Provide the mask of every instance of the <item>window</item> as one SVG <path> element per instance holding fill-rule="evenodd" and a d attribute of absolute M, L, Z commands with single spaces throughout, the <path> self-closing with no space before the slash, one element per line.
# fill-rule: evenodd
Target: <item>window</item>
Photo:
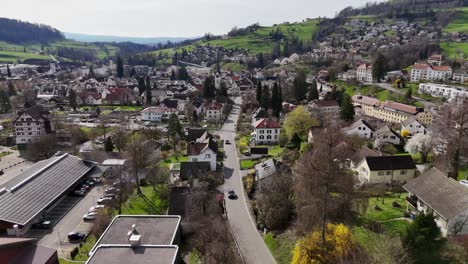
<path fill-rule="evenodd" d="M 270 130 L 265 131 L 268 133 L 266 134 L 271 134 L 273 132 Z"/>
<path fill-rule="evenodd" d="M 406 175 L 406 170 L 401 170 L 400 173 L 400 175 Z"/>
<path fill-rule="evenodd" d="M 260 138 L 259 139 L 263 140 L 264 138 L 264 136 L 262 135 L 258 137 Z"/>
<path fill-rule="evenodd" d="M 379 171 L 378 174 L 380 176 L 384 176 L 385 174 L 385 172 L 381 171 Z"/>
<path fill-rule="evenodd" d="M 211 156 L 210 154 L 206 154 L 205 157 L 206 158 L 208 159 L 212 157 Z"/>
<path fill-rule="evenodd" d="M 264 130 L 260 130 L 260 134 L 264 134 Z"/>
<path fill-rule="evenodd" d="M 386 171 L 386 175 L 391 175 L 392 171 Z"/>
<path fill-rule="evenodd" d="M 268 139 L 270 140 L 272 138 L 271 135 L 268 135 L 267 138 Z"/>

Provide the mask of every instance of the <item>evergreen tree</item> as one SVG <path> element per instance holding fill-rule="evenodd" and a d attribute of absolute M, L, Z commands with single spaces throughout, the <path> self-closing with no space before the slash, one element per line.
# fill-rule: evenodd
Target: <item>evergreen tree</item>
<path fill-rule="evenodd" d="M 6 113 L 11 110 L 11 106 L 10 99 L 6 92 L 4 90 L 0 90 L 0 113 Z"/>
<path fill-rule="evenodd" d="M 411 86 L 405 94 L 405 98 L 407 99 L 411 99 L 412 97 L 412 91 Z"/>
<path fill-rule="evenodd" d="M 300 146 L 302 141 L 298 133 L 294 133 L 292 138 L 291 139 L 291 144 L 295 147 L 293 148 L 300 149 Z"/>
<path fill-rule="evenodd" d="M 178 118 L 176 114 L 174 112 L 169 118 L 167 128 L 169 137 L 170 137 L 173 143 L 173 147 L 175 151 L 176 148 L 176 143 L 179 139 L 183 137 L 183 134 L 182 127 Z"/>
<path fill-rule="evenodd" d="M 435 222 L 432 214 L 424 214 L 422 213 L 417 215 L 414 220 L 407 229 L 403 238 L 402 239 L 402 243 L 404 247 L 410 254 L 415 264 L 438 263 L 445 263 L 441 257 L 441 253 L 446 244 L 446 240 L 441 235 L 440 229 Z"/>
<path fill-rule="evenodd" d="M 8 96 L 13 96 L 17 95 L 17 92 L 15 87 L 13 83 L 10 81 L 8 84 Z"/>
<path fill-rule="evenodd" d="M 136 76 L 136 72 L 134 67 L 132 67 L 130 75 L 130 77 L 135 77 Z"/>
<path fill-rule="evenodd" d="M 211 76 L 209 76 L 205 79 L 204 84 L 203 94 L 205 98 L 211 98 L 215 96 L 215 92 L 216 90 L 214 80 L 215 79 Z"/>
<path fill-rule="evenodd" d="M 171 73 L 170 79 L 171 81 L 175 81 L 176 79 L 176 74 L 174 70 L 172 70 Z"/>
<path fill-rule="evenodd" d="M 110 136 L 106 138 L 104 147 L 106 152 L 112 152 L 114 148 L 114 145 L 111 137 Z"/>
<path fill-rule="evenodd" d="M 94 78 L 95 78 L 94 65 L 91 64 L 89 70 L 88 77 L 89 79 Z"/>
<path fill-rule="evenodd" d="M 307 94 L 307 89 L 306 76 L 304 71 L 299 71 L 294 80 L 294 95 L 297 101 L 301 101 L 305 99 Z"/>
<path fill-rule="evenodd" d="M 289 57 L 289 42 L 287 41 L 285 41 L 283 49 L 283 56 L 285 57 Z"/>
<path fill-rule="evenodd" d="M 10 77 L 12 76 L 11 71 L 8 64 L 7 65 L 7 76 Z"/>
<path fill-rule="evenodd" d="M 189 80 L 189 75 L 185 67 L 180 67 L 177 74 L 178 75 L 177 78 L 178 80 L 182 80 L 187 81 Z"/>
<path fill-rule="evenodd" d="M 226 84 L 224 81 L 221 81 L 219 90 L 218 91 L 218 95 L 222 96 L 226 96 L 226 97 L 228 96 Z"/>
<path fill-rule="evenodd" d="M 74 110 L 72 111 L 76 111 L 77 107 L 78 107 L 77 98 L 76 92 L 72 89 L 69 90 L 68 98 L 70 107 Z"/>
<path fill-rule="evenodd" d="M 146 79 L 146 87 L 145 91 L 146 93 L 145 98 L 146 96 L 146 103 L 147 105 L 151 105 L 152 99 L 151 86 L 151 82 L 149 76 L 147 76 Z M 156 87 L 156 84 L 155 85 Z"/>
<path fill-rule="evenodd" d="M 123 78 L 124 76 L 124 67 L 122 57 L 121 59 L 120 54 L 117 58 L 117 77 L 119 78 Z"/>
<path fill-rule="evenodd" d="M 258 81 L 256 91 L 256 99 L 259 104 L 261 102 L 262 94 L 262 86 L 261 81 Z"/>
<path fill-rule="evenodd" d="M 323 84 L 321 82 L 320 89 L 320 93 L 324 92 L 323 91 Z"/>
<path fill-rule="evenodd" d="M 348 121 L 352 121 L 354 118 L 355 113 L 353 104 L 352 103 L 351 98 L 349 95 L 345 94 L 344 95 L 342 98 L 342 100 L 340 112 L 340 117 L 344 120 Z"/>
<path fill-rule="evenodd" d="M 275 82 L 273 88 L 272 92 L 271 105 L 273 110 L 273 114 L 274 116 L 279 118 L 282 108 L 282 101 L 280 88 L 277 82 Z"/>
<path fill-rule="evenodd" d="M 263 85 L 262 94 L 261 103 L 260 103 L 262 108 L 267 109 L 265 110 L 269 109 L 271 100 L 270 93 L 271 95 L 269 87 L 265 85 L 264 87 Z"/>
<path fill-rule="evenodd" d="M 259 68 L 263 68 L 265 65 L 265 61 L 264 56 L 262 52 L 260 52 L 257 56 L 257 64 Z"/>
<path fill-rule="evenodd" d="M 139 95 L 141 95 L 146 89 L 146 85 L 145 81 L 143 77 L 139 77 L 138 80 L 138 87 Z"/>
<path fill-rule="evenodd" d="M 378 82 L 385 76 L 386 72 L 386 58 L 379 52 L 376 57 L 373 63 L 372 68 L 372 75 L 374 80 Z"/>
<path fill-rule="evenodd" d="M 317 88 L 317 84 L 316 80 L 313 80 L 311 87 L 310 85 L 309 94 L 309 100 L 318 100 L 319 98 L 319 93 Z"/>

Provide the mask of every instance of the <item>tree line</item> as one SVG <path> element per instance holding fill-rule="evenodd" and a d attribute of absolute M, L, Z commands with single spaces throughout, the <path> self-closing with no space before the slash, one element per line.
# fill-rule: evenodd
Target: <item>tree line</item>
<path fill-rule="evenodd" d="M 36 24 L 25 22 L 19 20 L 4 18 L 0 18 L 0 40 L 4 41 L 18 44 L 34 42 L 38 42 L 44 44 L 51 42 L 65 39 L 64 35 L 58 30 L 47 25 L 40 24 Z"/>

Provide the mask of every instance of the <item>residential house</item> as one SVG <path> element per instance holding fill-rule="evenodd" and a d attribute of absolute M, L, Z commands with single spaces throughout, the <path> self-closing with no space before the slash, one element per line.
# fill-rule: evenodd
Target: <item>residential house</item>
<path fill-rule="evenodd" d="M 268 113 L 264 109 L 260 107 L 261 108 L 259 108 L 253 112 L 252 113 L 252 124 L 253 124 L 262 119 L 268 118 Z"/>
<path fill-rule="evenodd" d="M 358 66 L 357 71 L 357 79 L 358 81 L 371 83 L 373 82 L 372 65 L 366 63 Z"/>
<path fill-rule="evenodd" d="M 413 82 L 416 82 L 422 80 L 448 80 L 452 75 L 452 70 L 450 66 L 436 66 L 425 64 L 415 63 L 411 71 L 411 79 L 409 79 Z"/>
<path fill-rule="evenodd" d="M 389 184 L 389 183 L 396 184 L 400 184 L 405 183 L 411 180 L 415 177 L 416 170 L 416 166 L 411 156 L 409 155 L 405 155 L 403 156 L 384 156 L 366 157 L 358 164 L 355 170 L 357 174 L 358 178 L 361 183 L 370 184 L 382 183 Z"/>
<path fill-rule="evenodd" d="M 170 115 L 174 113 L 177 114 L 178 112 L 177 110 L 171 109 L 164 107 L 148 107 L 141 111 L 141 113 L 142 121 L 161 122 L 164 118 L 168 119 Z"/>
<path fill-rule="evenodd" d="M 454 72 L 452 78 L 455 82 L 456 81 L 460 83 L 463 83 L 468 82 L 468 70 L 459 69 L 455 71 Z"/>
<path fill-rule="evenodd" d="M 360 95 L 353 95 L 352 98 L 353 103 L 356 107 L 360 107 L 362 114 L 373 117 L 377 118 L 386 122 L 396 123 L 400 123 L 405 120 L 409 117 L 413 116 L 417 120 L 423 124 L 428 125 L 432 124 L 433 117 L 432 113 L 421 108 L 391 101 L 382 102 L 377 99 L 366 96 Z"/>
<path fill-rule="evenodd" d="M 37 141 L 40 137 L 44 135 L 53 133 L 54 129 L 53 125 L 50 119 L 50 114 L 45 108 L 40 105 L 36 105 L 25 110 L 18 112 L 17 116 L 13 122 L 15 129 L 14 133 L 16 138 L 16 144 L 26 144 Z"/>
<path fill-rule="evenodd" d="M 281 125 L 274 121 L 270 119 L 262 119 L 254 123 L 254 127 L 253 138 L 255 142 L 255 144 L 259 145 L 266 144 L 274 144 L 278 142 L 279 134 L 280 136 Z"/>
<path fill-rule="evenodd" d="M 213 102 L 211 103 L 206 103 L 205 106 L 205 119 L 209 122 L 220 123 L 222 120 L 223 104 L 221 103 Z"/>
<path fill-rule="evenodd" d="M 420 122 L 413 117 L 408 117 L 407 119 L 401 122 L 401 131 L 406 130 L 408 131 L 410 136 L 412 136 L 420 133 L 422 134 L 426 134 L 426 127 Z"/>
<path fill-rule="evenodd" d="M 211 171 L 216 171 L 216 165 L 218 149 L 218 145 L 213 139 L 212 135 L 205 130 L 201 129 L 191 129 L 188 134 L 187 139 L 188 144 L 187 149 L 188 160 L 194 162 L 209 162 Z"/>
<path fill-rule="evenodd" d="M 357 135 L 364 138 L 371 139 L 373 138 L 375 133 L 375 129 L 368 123 L 364 120 L 363 119 L 359 119 L 350 125 L 350 126 L 343 128 L 343 132 L 347 135 Z"/>
<path fill-rule="evenodd" d="M 443 59 L 442 55 L 438 54 L 430 56 L 427 60 L 428 63 L 434 66 L 441 66 L 443 61 Z"/>
<path fill-rule="evenodd" d="M 340 107 L 337 101 L 335 100 L 321 100 L 310 103 L 310 107 L 313 109 L 317 109 L 320 113 L 324 114 L 335 115 L 339 113 L 340 111 Z"/>
<path fill-rule="evenodd" d="M 109 88 L 103 91 L 102 98 L 103 103 L 110 105 L 123 105 L 128 103 L 130 95 L 129 94 L 129 90 L 126 88 Z"/>
<path fill-rule="evenodd" d="M 435 222 L 440 229 L 443 236 L 448 236 L 453 235 L 457 225 L 462 228 L 458 230 L 458 234 L 468 234 L 468 225 L 465 224 L 460 226 L 460 223 L 465 223 L 468 218 L 468 188 L 462 185 L 458 182 L 441 171 L 435 168 L 431 168 L 418 177 L 406 183 L 403 187 L 408 193 L 406 199 L 409 212 L 413 211 L 433 214 Z"/>
<path fill-rule="evenodd" d="M 371 149 L 366 146 L 363 146 L 357 151 L 353 153 L 353 154 L 348 161 L 348 167 L 353 170 L 356 170 L 356 168 L 360 161 L 367 157 L 371 157 L 380 156 L 380 154 L 378 151 Z"/>
<path fill-rule="evenodd" d="M 258 181 L 266 178 L 276 173 L 277 171 L 277 165 L 275 160 L 270 158 L 256 165 L 255 166 L 255 181 L 259 182 Z"/>
<path fill-rule="evenodd" d="M 447 101 L 455 101 L 468 97 L 468 89 L 464 87 L 458 86 L 460 87 L 454 86 L 441 84 L 429 83 L 421 83 L 420 82 L 418 92 L 424 94 L 428 94 L 434 97 L 442 97 L 447 99 Z"/>
<path fill-rule="evenodd" d="M 374 145 L 377 147 L 380 147 L 387 144 L 396 145 L 401 145 L 403 141 L 400 135 L 392 129 L 387 125 L 385 125 L 376 131 L 375 136 L 375 141 Z"/>
<path fill-rule="evenodd" d="M 81 104 L 88 105 L 100 105 L 102 104 L 102 100 L 101 93 L 100 95 L 97 91 L 87 90 L 80 93 L 79 97 L 81 101 L 80 105 Z"/>

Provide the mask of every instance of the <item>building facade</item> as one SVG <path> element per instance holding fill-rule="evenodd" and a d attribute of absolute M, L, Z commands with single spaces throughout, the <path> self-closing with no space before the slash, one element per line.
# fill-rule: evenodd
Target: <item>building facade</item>
<path fill-rule="evenodd" d="M 452 75 L 452 71 L 451 67 L 447 66 L 436 66 L 416 63 L 411 71 L 411 80 L 412 82 L 416 82 L 422 80 L 445 80 L 450 79 Z"/>
<path fill-rule="evenodd" d="M 17 118 L 13 122 L 15 128 L 16 144 L 27 144 L 32 142 L 36 142 L 42 135 L 53 133 L 53 127 L 52 123 L 50 119 L 50 113 L 40 105 L 37 105 L 19 112 Z"/>
<path fill-rule="evenodd" d="M 447 101 L 455 101 L 465 97 L 468 97 L 468 90 L 467 88 L 448 85 L 431 83 L 420 83 L 419 86 L 419 93 L 426 94 L 428 94 L 434 97 L 442 97 L 447 99 Z"/>
<path fill-rule="evenodd" d="M 262 119 L 258 121 L 254 124 L 253 140 L 254 139 L 256 144 L 258 145 L 267 144 L 273 144 L 277 143 L 279 138 L 281 127 L 278 123 L 270 119 Z"/>
<path fill-rule="evenodd" d="M 356 76 L 357 74 L 357 79 L 358 81 L 371 83 L 373 82 L 372 67 L 370 64 L 360 64 L 362 65 L 358 66 Z"/>

